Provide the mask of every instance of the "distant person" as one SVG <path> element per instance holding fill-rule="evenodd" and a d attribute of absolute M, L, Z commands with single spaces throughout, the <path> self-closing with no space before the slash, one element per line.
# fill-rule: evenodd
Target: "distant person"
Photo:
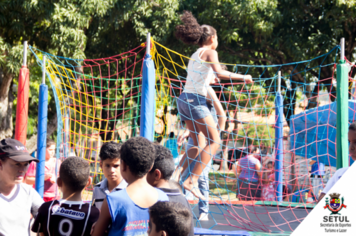
<path fill-rule="evenodd" d="M 153 186 L 158 188 L 168 195 L 169 201 L 174 202 L 178 202 L 187 208 L 191 213 L 191 208 L 186 198 L 181 193 L 179 189 L 171 186 L 170 179 L 174 171 L 174 162 L 173 157 L 169 149 L 159 145 L 155 145 L 156 158 L 155 159 L 154 164 L 151 170 L 147 175 L 147 182 Z M 194 236 L 194 227 L 192 220 L 191 230 L 189 235 Z"/>
<path fill-rule="evenodd" d="M 46 141 L 46 145 L 45 168 L 45 175 L 44 190 L 43 199 L 45 202 L 52 201 L 56 198 L 58 199 L 60 198 L 57 184 L 56 185 L 56 180 L 61 163 L 61 161 L 56 158 L 55 155 L 56 148 L 56 144 L 53 140 L 48 138 Z M 25 182 L 30 185 L 34 185 L 32 186 L 35 187 L 36 175 L 36 170 L 37 166 L 35 162 L 32 162 L 29 166 L 28 170 L 26 174 L 26 178 Z"/>
<path fill-rule="evenodd" d="M 93 224 L 96 222 L 99 217 L 100 211 L 89 203 L 83 203 L 82 194 L 83 189 L 91 184 L 90 169 L 88 162 L 84 159 L 79 157 L 69 157 L 63 161 L 58 178 L 58 186 L 61 188 L 63 195 L 62 199 L 44 203 L 39 209 L 38 214 L 32 227 L 32 232 L 47 236 L 55 235 L 78 236 L 76 235 L 90 236 L 90 232 Z"/>
<path fill-rule="evenodd" d="M 355 160 L 356 162 L 356 122 L 353 122 L 349 127 L 348 137 L 349 145 L 349 154 L 354 162 Z M 348 169 L 350 167 L 344 167 L 346 168 L 341 168 L 336 171 L 332 177 L 328 182 L 323 190 L 320 195 L 318 201 L 320 201 L 331 189 L 343 175 Z"/>
<path fill-rule="evenodd" d="M 275 201 L 276 194 L 275 187 L 275 180 L 274 163 L 271 161 L 267 163 L 267 169 L 263 174 L 262 182 L 263 184 L 262 195 L 262 199 L 265 201 Z"/>
<path fill-rule="evenodd" d="M 110 224 L 109 236 L 140 235 L 146 235 L 148 229 L 149 217 L 148 208 L 160 201 L 169 201 L 167 195 L 162 191 L 151 186 L 147 181 L 147 175 L 154 163 L 155 155 L 155 149 L 154 144 L 145 138 L 141 137 L 134 137 L 126 141 L 122 146 L 120 150 L 120 168 L 122 176 L 128 184 L 127 188 L 120 191 L 113 192 L 108 195 L 104 201 L 101 209 L 101 213 L 98 221 L 94 228 L 93 236 L 104 235 Z"/>
<path fill-rule="evenodd" d="M 171 132 L 169 136 L 169 139 L 165 142 L 164 146 L 170 150 L 172 154 L 174 159 L 178 158 L 179 156 L 178 149 L 177 138 L 176 140 L 174 132 Z"/>
<path fill-rule="evenodd" d="M 311 184 L 313 189 L 313 193 L 315 197 L 315 199 L 319 199 L 318 198 L 323 189 L 322 182 L 323 184 L 323 178 L 325 175 L 325 165 L 322 159 L 316 160 L 318 161 L 313 160 L 310 162 L 311 166 L 311 172 L 310 176 Z"/>
<path fill-rule="evenodd" d="M 192 222 L 192 215 L 188 209 L 178 202 L 158 202 L 149 208 L 149 216 L 150 214 L 149 225 L 148 236 L 186 236 L 190 235 Z"/>
<path fill-rule="evenodd" d="M 92 201 L 93 205 L 97 207 L 100 210 L 103 202 L 106 198 L 108 194 L 112 192 L 119 191 L 127 187 L 127 182 L 123 178 L 120 171 L 120 149 L 123 144 L 112 141 L 111 142 L 107 142 L 102 145 L 99 155 L 100 161 L 100 166 L 103 172 L 105 179 L 99 183 L 94 186 Z"/>
<path fill-rule="evenodd" d="M 31 235 L 29 230 L 31 214 L 35 217 L 38 211 L 38 208 L 42 205 L 43 201 L 39 194 L 30 186 L 23 183 L 25 174 L 31 161 L 38 162 L 38 160 L 29 155 L 25 146 L 19 141 L 12 139 L 4 139 L 0 141 L 0 235 L 13 236 L 22 236 Z"/>
<path fill-rule="evenodd" d="M 236 168 L 236 175 L 238 176 L 237 187 L 237 197 L 240 200 L 255 200 L 261 198 L 261 185 L 260 181 L 262 176 L 261 171 L 261 164 L 259 160 L 254 156 L 259 154 L 259 148 L 255 146 L 251 145 L 247 147 L 249 154 L 246 156 L 240 159 L 239 163 Z"/>

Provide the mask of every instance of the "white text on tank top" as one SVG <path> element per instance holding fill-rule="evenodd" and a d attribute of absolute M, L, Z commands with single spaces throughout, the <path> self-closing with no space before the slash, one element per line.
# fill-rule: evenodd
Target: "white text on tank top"
<path fill-rule="evenodd" d="M 200 57 L 206 49 L 202 48 L 199 48 L 191 57 L 192 60 L 189 61 L 188 66 L 187 77 L 185 87 L 183 92 L 188 93 L 195 93 L 199 94 L 203 96 L 207 96 L 207 89 L 210 85 L 210 83 L 214 75 L 214 72 L 210 64 L 202 62 L 201 57 Z"/>

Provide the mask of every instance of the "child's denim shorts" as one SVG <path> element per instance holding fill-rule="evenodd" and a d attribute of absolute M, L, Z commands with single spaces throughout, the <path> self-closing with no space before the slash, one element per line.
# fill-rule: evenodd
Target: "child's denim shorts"
<path fill-rule="evenodd" d="M 196 120 L 204 118 L 210 115 L 212 115 L 215 122 L 217 123 L 217 117 L 216 112 L 213 105 L 207 101 L 206 97 L 198 94 L 188 93 L 182 93 L 177 100 L 178 112 L 179 110 L 181 121 L 192 120 Z"/>

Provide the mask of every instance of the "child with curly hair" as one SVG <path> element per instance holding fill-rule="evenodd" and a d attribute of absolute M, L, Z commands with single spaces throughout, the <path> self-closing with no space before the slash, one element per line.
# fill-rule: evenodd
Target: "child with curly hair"
<path fill-rule="evenodd" d="M 185 122 L 195 145 L 187 151 L 187 156 L 194 159 L 200 156 L 202 165 L 195 165 L 191 175 L 183 184 L 184 188 L 192 192 L 195 196 L 204 200 L 204 197 L 198 189 L 198 179 L 207 164 L 215 154 L 220 145 L 220 141 L 219 132 L 213 119 L 208 103 L 209 98 L 207 98 L 209 85 L 215 80 L 215 76 L 221 79 L 235 80 L 247 83 L 253 83 L 251 75 L 243 75 L 230 72 L 222 69 L 219 61 L 216 49 L 218 45 L 218 39 L 216 31 L 212 26 L 206 25 L 200 25 L 190 12 L 185 11 L 181 17 L 183 24 L 176 27 L 176 37 L 181 40 L 186 44 L 196 44 L 200 46 L 198 50 L 192 55 L 189 61 L 187 70 L 188 72 L 185 87 L 183 92 L 177 100 L 178 109 L 180 114 L 181 120 Z M 207 141 L 206 145 L 202 148 L 198 148 L 198 139 L 197 137 L 200 132 L 206 137 Z M 175 171 L 178 176 L 189 166 L 185 165 L 180 167 Z"/>

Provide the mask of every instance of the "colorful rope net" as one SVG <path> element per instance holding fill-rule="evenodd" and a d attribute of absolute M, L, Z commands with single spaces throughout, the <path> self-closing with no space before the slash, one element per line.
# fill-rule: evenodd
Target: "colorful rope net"
<path fill-rule="evenodd" d="M 289 232 L 294 230 L 310 211 L 319 193 L 336 169 L 336 103 L 335 76 L 338 47 L 335 47 L 326 54 L 310 60 L 280 65 L 258 65 L 224 64 L 228 71 L 252 75 L 254 84 L 247 84 L 230 80 L 222 81 L 211 85 L 224 109 L 224 115 L 218 114 L 217 118 L 227 117 L 226 124 L 215 128 L 221 130 L 219 148 L 205 167 L 199 181 L 199 188 L 208 200 L 199 201 L 187 192 L 186 196 L 192 204 L 197 227 L 219 230 L 246 230 L 260 232 Z M 63 159 L 71 155 L 81 156 L 91 164 L 91 176 L 96 184 L 102 179 L 98 158 L 101 145 L 105 142 L 112 141 L 120 142 L 139 134 L 141 78 L 145 44 L 127 52 L 107 58 L 78 60 L 51 55 L 32 47 L 30 48 L 40 65 L 43 54 L 47 57 L 46 69 L 56 103 L 58 119 L 57 144 L 57 158 Z M 167 48 L 153 41 L 151 53 L 156 69 L 156 103 L 155 140 L 171 149 L 177 166 L 187 148 L 186 141 L 179 147 L 176 140 L 185 130 L 177 105 L 177 99 L 185 87 L 190 58 Z M 255 183 L 242 185 L 250 180 L 246 177 L 241 178 L 242 173 L 253 173 L 252 166 L 242 166 L 243 158 L 250 154 L 247 148 L 251 145 L 259 148 L 260 154 L 253 154 L 260 164 L 260 179 Z M 283 157 L 282 182 L 275 180 L 274 164 L 277 152 L 275 133 L 276 129 L 283 129 L 282 148 Z M 283 124 L 278 126 L 276 122 L 277 73 L 282 71 Z M 277 202 L 275 189 L 278 184 L 283 184 L 283 202 Z M 194 175 L 191 164 L 181 176 L 187 178 Z M 209 221 L 199 220 L 201 211 L 208 213 Z M 91 200 L 91 187 L 86 190 L 86 200 Z M 354 103 L 350 100 L 350 113 L 355 115 Z M 196 165 L 202 165 L 199 155 L 195 160 Z"/>
<path fill-rule="evenodd" d="M 220 130 L 220 147 L 215 154 L 207 149 L 203 150 L 204 145 L 215 142 L 208 137 L 202 147 L 198 147 L 201 153 L 206 152 L 213 156 L 210 163 L 202 163 L 200 154 L 195 158 L 188 157 L 180 163 L 189 162 L 186 173 L 180 175 L 181 184 L 186 178 L 196 175 L 193 168 L 197 164 L 205 168 L 199 178 L 198 188 L 208 201 L 200 201 L 193 209 L 198 219 L 200 213 L 208 212 L 209 221 L 196 221 L 197 227 L 225 230 L 239 229 L 262 232 L 289 232 L 294 230 L 310 211 L 327 182 L 332 176 L 336 169 L 336 58 L 339 48 L 335 47 L 326 54 L 313 59 L 280 65 L 260 65 L 224 64 L 230 72 L 252 75 L 254 83 L 248 84 L 231 80 L 220 81 L 211 85 L 224 109 L 224 114 L 216 116 L 219 119 L 227 116 L 227 124 L 216 128 Z M 167 48 L 155 41 L 152 49 L 156 70 L 158 99 L 169 97 L 170 116 L 174 120 L 166 133 L 174 132 L 179 137 L 186 129 L 181 119 L 185 115 L 181 115 L 177 106 L 177 100 L 182 93 L 189 78 L 189 73 L 200 73 L 201 81 L 195 84 L 202 83 L 208 75 L 194 70 L 189 70 L 189 59 L 194 64 L 199 62 Z M 275 177 L 276 153 L 282 153 L 283 158 L 281 183 Z M 282 104 L 276 104 L 278 88 L 278 71 L 282 74 L 281 87 Z M 349 105 L 350 123 L 355 119 L 355 102 L 350 100 Z M 283 123 L 279 126 L 276 110 L 277 106 L 283 106 Z M 277 202 L 277 187 L 278 183 L 282 185 L 282 202 Z M 189 148 L 186 140 L 178 149 L 181 154 L 186 153 Z M 277 129 L 283 130 L 283 137 L 276 140 L 275 134 Z M 185 105 L 192 114 L 196 105 L 189 105 L 189 97 Z M 188 192 L 186 197 L 196 204 L 199 201 Z M 189 134 L 198 136 L 197 124 Z M 252 153 L 251 145 L 258 148 L 257 153 Z M 276 145 L 276 141 L 283 144 Z M 282 147 L 281 151 L 275 148 Z"/>
<path fill-rule="evenodd" d="M 139 134 L 141 79 L 141 73 L 144 54 L 144 47 L 141 46 L 127 52 L 107 58 L 79 60 L 55 56 L 32 47 L 30 49 L 37 58 L 38 63 L 42 64 L 41 58 L 46 55 L 46 70 L 52 89 L 56 104 L 58 120 L 57 143 L 57 158 L 64 159 L 69 156 L 77 156 L 85 158 L 90 163 L 91 169 L 90 175 L 93 179 L 94 184 L 102 180 L 102 173 L 99 164 L 99 154 L 102 143 L 112 141 L 121 142 Z M 86 200 L 91 200 L 91 187 L 87 189 Z"/>

